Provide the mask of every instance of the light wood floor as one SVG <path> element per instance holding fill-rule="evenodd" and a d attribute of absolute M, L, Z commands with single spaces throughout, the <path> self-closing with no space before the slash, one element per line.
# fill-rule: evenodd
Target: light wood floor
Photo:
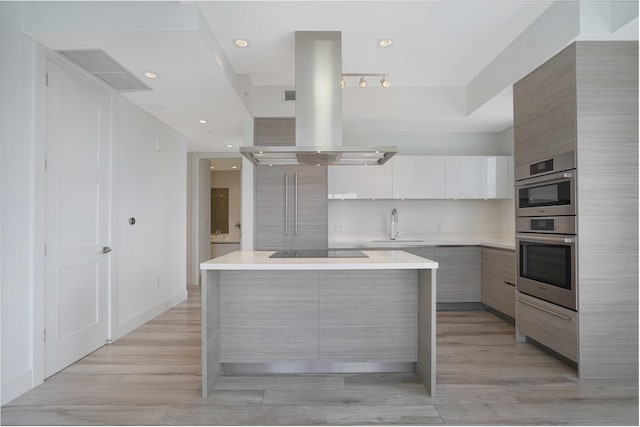
<path fill-rule="evenodd" d="M 578 379 L 574 370 L 528 343 L 516 343 L 513 326 L 485 311 L 438 312 L 438 396 L 431 399 L 413 375 L 343 375 L 222 377 L 208 401 L 200 398 L 200 297 L 198 288 L 190 289 L 188 300 L 110 345 L 102 348 L 50 378 L 43 384 L 1 408 L 2 425 L 118 424 L 203 425 L 419 424 L 491 424 L 495 425 L 552 424 L 589 424 L 638 425 L 638 386 L 635 377 L 625 381 L 586 381 Z"/>

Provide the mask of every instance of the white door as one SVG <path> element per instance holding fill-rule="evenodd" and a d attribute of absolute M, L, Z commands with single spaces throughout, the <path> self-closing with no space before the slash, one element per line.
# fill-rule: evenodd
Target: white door
<path fill-rule="evenodd" d="M 46 185 L 46 268 L 45 293 L 45 377 L 48 377 L 105 344 L 108 337 L 109 307 L 109 253 L 103 253 L 103 247 L 108 246 L 109 206 L 109 180 L 111 116 L 110 96 L 48 61 L 47 67 L 48 77 L 46 117 L 46 150 L 47 162 Z"/>

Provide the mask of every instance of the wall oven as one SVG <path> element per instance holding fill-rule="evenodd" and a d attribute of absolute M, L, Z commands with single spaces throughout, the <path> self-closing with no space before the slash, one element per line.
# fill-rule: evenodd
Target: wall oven
<path fill-rule="evenodd" d="M 543 160 L 516 167 L 516 184 L 517 200 L 516 217 L 534 216 L 576 215 L 575 157 L 573 151 Z"/>
<path fill-rule="evenodd" d="M 516 218 L 517 286 L 518 291 L 567 308 L 577 311 L 576 268 L 577 253 L 576 217 L 572 216 L 565 217 L 538 217 Z"/>

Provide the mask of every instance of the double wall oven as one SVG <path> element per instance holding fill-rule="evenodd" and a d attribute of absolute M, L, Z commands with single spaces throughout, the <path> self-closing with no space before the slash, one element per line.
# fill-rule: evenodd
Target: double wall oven
<path fill-rule="evenodd" d="M 516 168 L 516 185 L 517 197 L 516 216 L 517 287 L 518 291 L 573 310 L 577 312 L 577 282 L 576 278 L 577 246 L 576 188 L 575 183 L 576 172 L 574 151 L 537 161 Z"/>

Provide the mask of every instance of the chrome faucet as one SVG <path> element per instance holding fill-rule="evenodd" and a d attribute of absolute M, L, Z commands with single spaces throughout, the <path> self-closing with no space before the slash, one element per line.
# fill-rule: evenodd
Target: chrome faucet
<path fill-rule="evenodd" d="M 396 231 L 396 225 L 398 221 L 398 216 L 397 211 L 394 207 L 391 212 L 390 234 L 390 240 L 395 240 L 396 238 L 399 234 L 400 233 Z"/>

